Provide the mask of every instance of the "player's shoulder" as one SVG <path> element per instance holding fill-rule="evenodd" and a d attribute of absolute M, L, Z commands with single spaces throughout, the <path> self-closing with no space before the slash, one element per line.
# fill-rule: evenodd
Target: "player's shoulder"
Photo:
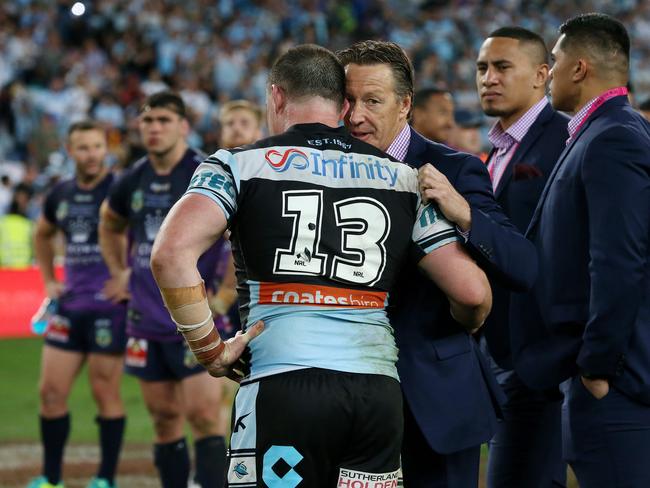
<path fill-rule="evenodd" d="M 130 179 L 136 177 L 140 175 L 147 170 L 150 166 L 150 161 L 146 155 L 135 161 L 132 165 L 125 169 L 117 176 L 116 180 L 125 180 Z"/>
<path fill-rule="evenodd" d="M 62 196 L 74 191 L 76 188 L 76 179 L 73 177 L 68 177 L 57 182 L 49 191 L 50 194 L 55 195 L 60 195 Z"/>

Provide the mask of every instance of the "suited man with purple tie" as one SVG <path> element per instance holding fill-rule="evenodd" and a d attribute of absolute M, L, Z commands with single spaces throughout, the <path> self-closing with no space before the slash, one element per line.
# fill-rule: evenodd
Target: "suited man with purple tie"
<path fill-rule="evenodd" d="M 569 123 L 569 138 L 543 192 L 527 232 L 539 251 L 541 273 L 532 292 L 512 297 L 511 314 L 526 318 L 525 322 L 511 322 L 514 367 L 527 386 L 544 390 L 561 384 L 565 395 L 562 411 L 563 455 L 576 473 L 581 488 L 650 487 L 650 374 L 650 125 L 629 105 L 627 96 L 630 44 L 624 25 L 604 14 L 585 14 L 570 19 L 560 27 L 560 36 L 552 52 L 551 92 L 553 108 L 574 114 Z"/>
<path fill-rule="evenodd" d="M 501 27 L 490 34 L 481 46 L 477 59 L 476 84 L 483 112 L 498 119 L 487 135 L 493 147 L 488 156 L 487 165 L 496 199 L 505 213 L 523 234 L 527 228 L 545 184 L 568 138 L 567 125 L 569 117 L 554 110 L 545 95 L 549 71 L 548 50 L 541 36 L 521 27 Z M 503 419 L 499 421 L 496 434 L 490 442 L 487 481 L 488 488 L 507 488 L 518 486 L 529 488 L 566 487 L 566 465 L 561 458 L 561 395 L 556 387 L 555 393 L 535 391 L 525 386 L 513 368 L 510 349 L 509 314 L 510 291 L 492 282 L 495 299 L 492 312 L 483 329 L 482 349 L 492 360 L 492 368 L 507 398 L 503 408 Z"/>

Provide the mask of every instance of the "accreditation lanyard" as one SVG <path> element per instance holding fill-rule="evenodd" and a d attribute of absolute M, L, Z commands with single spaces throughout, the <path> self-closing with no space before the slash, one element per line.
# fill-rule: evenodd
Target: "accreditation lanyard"
<path fill-rule="evenodd" d="M 628 96 L 628 90 L 626 86 L 621 86 L 609 90 L 605 92 L 596 98 L 573 131 L 567 143 L 574 138 L 574 136 L 578 133 L 580 129 L 592 114 L 601 106 L 607 101 L 615 97 L 620 96 Z"/>

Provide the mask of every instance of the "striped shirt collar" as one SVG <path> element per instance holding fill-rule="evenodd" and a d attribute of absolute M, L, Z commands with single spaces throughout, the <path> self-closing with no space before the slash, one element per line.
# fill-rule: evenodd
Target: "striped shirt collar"
<path fill-rule="evenodd" d="M 385 152 L 389 155 L 401 162 L 404 162 L 407 154 L 411 136 L 411 132 L 409 124 L 405 124 L 404 126 L 397 136 L 390 145 Z"/>
<path fill-rule="evenodd" d="M 497 121 L 488 133 L 488 138 L 491 144 L 496 147 L 503 147 L 503 139 L 510 140 L 511 143 L 520 143 L 527 133 L 539 115 L 549 102 L 546 97 L 543 97 L 534 105 L 521 117 L 505 131 L 502 128 L 500 121 Z"/>

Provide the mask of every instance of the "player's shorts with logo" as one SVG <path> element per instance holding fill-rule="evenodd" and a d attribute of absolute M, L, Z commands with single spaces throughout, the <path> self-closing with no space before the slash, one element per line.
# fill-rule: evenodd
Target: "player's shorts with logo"
<path fill-rule="evenodd" d="M 354 488 L 397 488 L 402 434 L 402 397 L 398 380 L 384 375 L 347 373 L 323 369 L 309 368 L 270 376 L 241 386 L 236 398 L 232 419 L 232 433 L 226 486 L 233 488 L 265 487 Z"/>
<path fill-rule="evenodd" d="M 126 306 L 122 305 L 103 309 L 83 310 L 69 310 L 61 303 L 58 313 L 49 320 L 45 335 L 45 341 L 48 345 L 65 350 L 86 353 L 105 353 L 120 354 L 124 353 L 126 341 Z"/>
<path fill-rule="evenodd" d="M 195 374 L 201 373 L 206 370 L 198 364 L 193 354 L 184 341 L 159 341 L 129 336 L 127 341 L 125 363 L 125 372 L 144 381 L 178 381 Z"/>

